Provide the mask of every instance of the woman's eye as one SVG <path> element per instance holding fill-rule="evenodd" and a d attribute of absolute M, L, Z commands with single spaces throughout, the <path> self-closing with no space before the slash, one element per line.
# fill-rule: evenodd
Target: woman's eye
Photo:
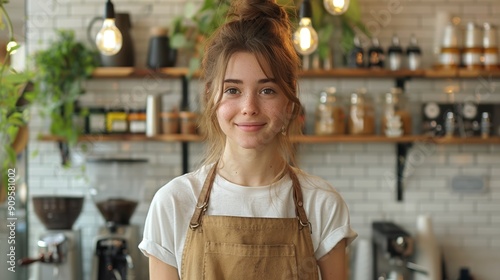
<path fill-rule="evenodd" d="M 266 95 L 277 93 L 272 89 L 270 88 L 266 88 L 261 91 L 261 92 Z"/>
<path fill-rule="evenodd" d="M 231 95 L 239 93 L 237 92 L 239 91 L 235 88 L 229 88 L 225 90 L 224 93 L 229 94 Z"/>

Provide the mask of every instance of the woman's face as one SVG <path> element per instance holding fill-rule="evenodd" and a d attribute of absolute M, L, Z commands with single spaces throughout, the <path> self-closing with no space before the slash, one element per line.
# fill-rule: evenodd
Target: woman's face
<path fill-rule="evenodd" d="M 278 86 L 272 77 L 267 77 L 259 64 L 255 55 L 247 52 L 237 52 L 231 56 L 224 78 L 221 100 L 217 109 L 217 117 L 219 125 L 226 136 L 228 144 L 238 146 L 247 149 L 261 149 L 274 140 L 277 134 L 281 132 L 283 125 L 287 124 L 289 116 L 290 103 L 283 92 Z M 262 67 L 264 68 L 266 73 L 271 73 L 268 63 L 263 63 Z"/>

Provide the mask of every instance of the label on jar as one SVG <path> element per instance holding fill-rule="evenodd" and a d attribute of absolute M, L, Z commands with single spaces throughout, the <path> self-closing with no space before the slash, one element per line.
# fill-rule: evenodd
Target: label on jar
<path fill-rule="evenodd" d="M 146 121 L 144 120 L 139 120 L 135 121 L 130 121 L 129 126 L 130 126 L 129 128 L 131 133 L 145 133 L 146 131 Z"/>
<path fill-rule="evenodd" d="M 455 66 L 460 64 L 460 54 L 458 53 L 448 52 L 444 52 L 440 54 L 440 63 L 441 65 L 450 66 Z"/>
<path fill-rule="evenodd" d="M 498 65 L 498 54 L 496 53 L 485 53 L 484 56 L 484 64 L 485 66 L 489 66 Z"/>
<path fill-rule="evenodd" d="M 481 53 L 477 52 L 464 52 L 463 55 L 463 62 L 465 66 L 477 66 L 481 65 Z"/>
<path fill-rule="evenodd" d="M 114 120 L 112 123 L 111 127 L 111 131 L 114 132 L 126 132 L 127 130 L 127 124 L 126 120 Z"/>

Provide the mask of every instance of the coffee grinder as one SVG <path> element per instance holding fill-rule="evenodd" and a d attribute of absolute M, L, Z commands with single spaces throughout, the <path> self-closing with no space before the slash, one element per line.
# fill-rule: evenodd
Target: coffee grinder
<path fill-rule="evenodd" d="M 139 227 L 129 222 L 140 200 L 140 192 L 145 176 L 146 159 L 114 158 L 97 158 L 87 160 L 92 186 L 90 193 L 97 208 L 105 220 L 105 225 L 100 228 L 94 242 L 92 280 L 121 280 L 144 279 L 143 275 L 145 271 L 141 271 L 141 256 L 138 248 L 139 240 Z"/>
<path fill-rule="evenodd" d="M 413 253 L 413 238 L 403 229 L 397 225 L 391 222 L 381 221 L 383 222 L 372 222 L 372 229 L 373 259 L 374 276 L 373 279 L 382 280 L 405 280 L 410 279 L 412 271 L 408 267 L 408 259 Z"/>
<path fill-rule="evenodd" d="M 56 196 L 38 196 L 32 198 L 35 213 L 47 230 L 41 235 L 37 242 L 38 252 L 38 256 L 34 258 L 24 258 L 19 261 L 20 266 L 30 265 L 35 263 L 39 264 L 37 272 L 38 279 L 68 280 L 82 280 L 81 243 L 81 235 L 79 229 L 71 229 L 74 223 L 80 214 L 83 206 L 84 198 L 82 197 Z"/>

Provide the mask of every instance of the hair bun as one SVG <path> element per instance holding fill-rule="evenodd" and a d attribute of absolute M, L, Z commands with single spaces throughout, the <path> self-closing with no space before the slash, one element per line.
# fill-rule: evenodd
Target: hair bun
<path fill-rule="evenodd" d="M 244 21 L 249 20 L 255 20 L 264 17 L 275 19 L 280 21 L 283 20 L 288 21 L 288 16 L 285 10 L 280 6 L 273 0 L 232 0 L 232 9 L 230 15 L 235 19 Z"/>

